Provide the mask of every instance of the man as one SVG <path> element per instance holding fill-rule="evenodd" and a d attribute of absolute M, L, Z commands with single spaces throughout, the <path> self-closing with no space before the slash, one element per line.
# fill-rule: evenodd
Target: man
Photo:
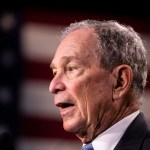
<path fill-rule="evenodd" d="M 55 55 L 51 63 L 51 67 L 54 75 L 49 88 L 50 92 L 54 94 L 54 103 L 60 110 L 63 121 L 63 126 L 66 131 L 75 133 L 78 138 L 82 141 L 83 146 L 89 143 L 96 150 L 150 150 L 150 133 L 143 115 L 140 109 L 142 94 L 146 83 L 147 71 L 146 51 L 141 39 L 135 31 L 131 27 L 120 24 L 116 21 L 106 21 L 84 20 L 79 22 L 73 23 L 65 29 L 62 36 L 62 40 L 56 51 Z"/>

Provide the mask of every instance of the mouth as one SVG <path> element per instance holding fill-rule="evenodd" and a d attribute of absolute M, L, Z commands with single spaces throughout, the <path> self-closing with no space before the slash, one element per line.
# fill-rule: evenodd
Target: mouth
<path fill-rule="evenodd" d="M 61 102 L 55 105 L 60 108 L 60 112 L 62 116 L 65 116 L 70 114 L 71 115 L 75 107 L 75 104 L 71 103 L 63 102 Z"/>
<path fill-rule="evenodd" d="M 62 102 L 57 104 L 56 105 L 56 106 L 62 109 L 74 106 L 74 104 L 70 103 Z"/>

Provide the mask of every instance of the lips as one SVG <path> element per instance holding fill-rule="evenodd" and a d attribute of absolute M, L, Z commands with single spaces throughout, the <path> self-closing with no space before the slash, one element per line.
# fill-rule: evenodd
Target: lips
<path fill-rule="evenodd" d="M 61 102 L 57 104 L 56 105 L 56 106 L 62 109 L 69 107 L 74 106 L 74 104 L 65 102 Z"/>
<path fill-rule="evenodd" d="M 62 117 L 71 115 L 72 116 L 73 115 L 73 111 L 75 108 L 75 104 L 74 104 L 70 102 L 58 102 L 57 101 L 56 106 L 60 108 L 60 113 L 62 116 Z"/>

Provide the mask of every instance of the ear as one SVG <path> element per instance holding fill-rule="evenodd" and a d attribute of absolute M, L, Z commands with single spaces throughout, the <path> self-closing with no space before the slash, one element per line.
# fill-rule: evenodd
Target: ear
<path fill-rule="evenodd" d="M 133 78 L 133 74 L 132 70 L 130 66 L 126 65 L 122 64 L 124 65 L 121 65 L 117 67 L 113 70 L 113 74 L 115 78 L 114 82 L 113 97 L 114 100 L 120 99 L 122 97 L 127 93 L 132 83 Z"/>

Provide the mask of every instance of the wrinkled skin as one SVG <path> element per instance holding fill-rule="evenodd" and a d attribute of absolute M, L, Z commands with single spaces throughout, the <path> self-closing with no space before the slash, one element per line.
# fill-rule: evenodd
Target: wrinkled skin
<path fill-rule="evenodd" d="M 114 84 L 116 84 L 116 79 L 113 74 L 106 70 L 101 67 L 93 52 L 95 49 L 99 49 L 99 45 L 97 43 L 97 38 L 95 34 L 92 29 L 84 28 L 72 32 L 64 38 L 64 40 L 60 44 L 51 63 L 51 67 L 53 71 L 54 77 L 51 82 L 49 88 L 50 92 L 54 94 L 54 102 L 57 107 L 59 107 L 61 116 L 62 116 L 64 129 L 69 132 L 73 132 L 80 138 L 83 143 L 87 143 L 91 141 L 99 134 L 108 128 L 116 122 L 125 116 L 128 113 L 122 113 L 125 109 L 127 102 L 120 101 L 116 101 L 113 99 L 114 91 Z M 132 112 L 134 110 L 128 109 L 128 112 Z"/>

